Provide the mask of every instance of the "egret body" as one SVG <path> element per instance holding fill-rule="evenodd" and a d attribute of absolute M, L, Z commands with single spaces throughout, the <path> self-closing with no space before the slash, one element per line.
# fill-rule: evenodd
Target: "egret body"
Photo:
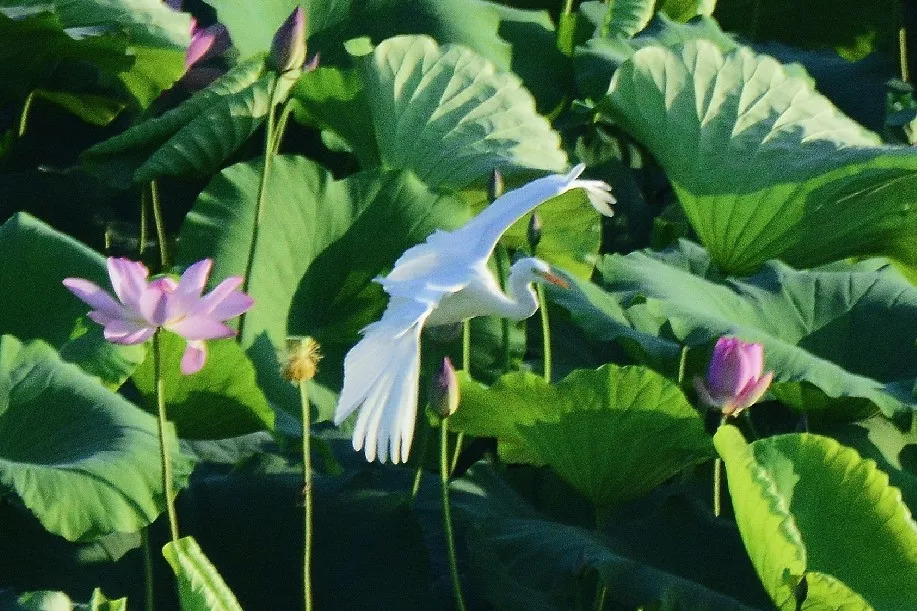
<path fill-rule="evenodd" d="M 505 295 L 486 264 L 502 234 L 514 223 L 541 203 L 574 188 L 584 188 L 593 207 L 609 216 L 614 199 L 606 182 L 577 179 L 585 166 L 579 165 L 566 175 L 553 175 L 538 179 L 505 194 L 460 228 L 450 232 L 436 231 L 424 242 L 405 251 L 387 277 L 377 279 L 391 298 L 381 319 L 362 330 L 363 337 L 345 357 L 343 386 L 334 419 L 338 425 L 356 409 L 360 409 L 353 436 L 354 450 L 364 449 L 367 460 L 402 462 L 407 460 L 413 436 L 418 397 L 420 354 L 420 334 L 423 327 L 456 323 L 478 316 L 497 316 L 519 321 L 537 312 L 538 302 L 532 284 L 536 282 L 564 283 L 545 262 L 534 258 L 523 258 L 512 266 Z"/>

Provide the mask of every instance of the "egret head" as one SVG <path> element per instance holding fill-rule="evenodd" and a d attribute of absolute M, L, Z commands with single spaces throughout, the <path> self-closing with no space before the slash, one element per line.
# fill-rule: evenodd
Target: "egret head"
<path fill-rule="evenodd" d="M 511 274 L 524 280 L 526 285 L 533 282 L 544 283 L 549 283 L 564 288 L 569 288 L 568 282 L 563 278 L 554 272 L 547 263 L 537 258 L 528 257 L 519 260 L 511 267 Z"/>

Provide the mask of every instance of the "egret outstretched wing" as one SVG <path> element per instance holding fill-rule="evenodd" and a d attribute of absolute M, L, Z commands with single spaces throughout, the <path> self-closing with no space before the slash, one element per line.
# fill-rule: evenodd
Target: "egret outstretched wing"
<path fill-rule="evenodd" d="M 407 459 L 412 439 L 417 408 L 421 329 L 429 317 L 437 324 L 505 310 L 505 306 L 524 306 L 526 317 L 538 307 L 532 295 L 530 304 L 511 300 L 502 293 L 485 264 L 500 237 L 509 227 L 541 203 L 572 188 L 584 188 L 593 206 L 606 215 L 611 213 L 610 205 L 614 200 L 607 184 L 600 181 L 578 180 L 584 166 L 579 165 L 566 175 L 553 175 L 533 181 L 500 197 L 477 216 L 455 231 L 436 231 L 423 243 L 410 248 L 397 260 L 391 274 L 378 280 L 391 298 L 382 318 L 363 329 L 363 337 L 345 357 L 343 387 L 334 420 L 337 425 L 359 408 L 353 440 L 354 449 L 364 449 L 367 460 L 402 462 Z"/>
<path fill-rule="evenodd" d="M 335 424 L 339 424 L 358 408 L 360 409 L 353 437 L 353 446 L 358 451 L 364 448 L 367 460 L 372 461 L 377 458 L 384 463 L 390 455 L 394 463 L 406 460 L 413 435 L 418 391 L 420 330 L 433 308 L 419 301 L 403 298 L 393 298 L 380 320 L 363 329 L 364 336 L 346 356 L 344 364 L 344 384 L 334 418 Z"/>

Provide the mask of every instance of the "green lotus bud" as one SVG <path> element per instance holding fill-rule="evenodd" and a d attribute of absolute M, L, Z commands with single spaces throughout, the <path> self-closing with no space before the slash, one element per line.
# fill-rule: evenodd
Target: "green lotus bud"
<path fill-rule="evenodd" d="M 307 53 L 306 46 L 306 22 L 305 11 L 302 6 L 297 6 L 277 31 L 274 36 L 271 47 L 270 62 L 276 71 L 280 73 L 301 69 L 305 62 Z"/>
<path fill-rule="evenodd" d="M 456 412 L 460 398 L 458 381 L 454 367 L 448 357 L 444 357 L 441 368 L 433 378 L 429 398 L 430 407 L 442 418 L 447 418 Z"/>

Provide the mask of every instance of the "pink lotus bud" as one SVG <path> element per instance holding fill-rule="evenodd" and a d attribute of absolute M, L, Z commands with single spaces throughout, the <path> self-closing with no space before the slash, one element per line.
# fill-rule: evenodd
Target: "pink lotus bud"
<path fill-rule="evenodd" d="M 306 59 L 306 24 L 305 11 L 302 6 L 297 6 L 277 31 L 274 36 L 271 48 L 270 61 L 274 68 L 280 73 L 302 68 Z"/>
<path fill-rule="evenodd" d="M 444 357 L 442 365 L 432 381 L 429 400 L 431 408 L 442 418 L 447 418 L 456 412 L 460 399 L 458 379 L 454 368 L 449 357 Z"/>
<path fill-rule="evenodd" d="M 711 406 L 721 409 L 725 416 L 736 415 L 756 402 L 762 397 L 772 381 L 773 371 L 764 373 L 763 345 L 756 343 L 747 343 L 733 337 L 721 337 L 715 345 L 708 372 L 706 383 L 698 377 L 693 380 L 700 399 Z"/>

